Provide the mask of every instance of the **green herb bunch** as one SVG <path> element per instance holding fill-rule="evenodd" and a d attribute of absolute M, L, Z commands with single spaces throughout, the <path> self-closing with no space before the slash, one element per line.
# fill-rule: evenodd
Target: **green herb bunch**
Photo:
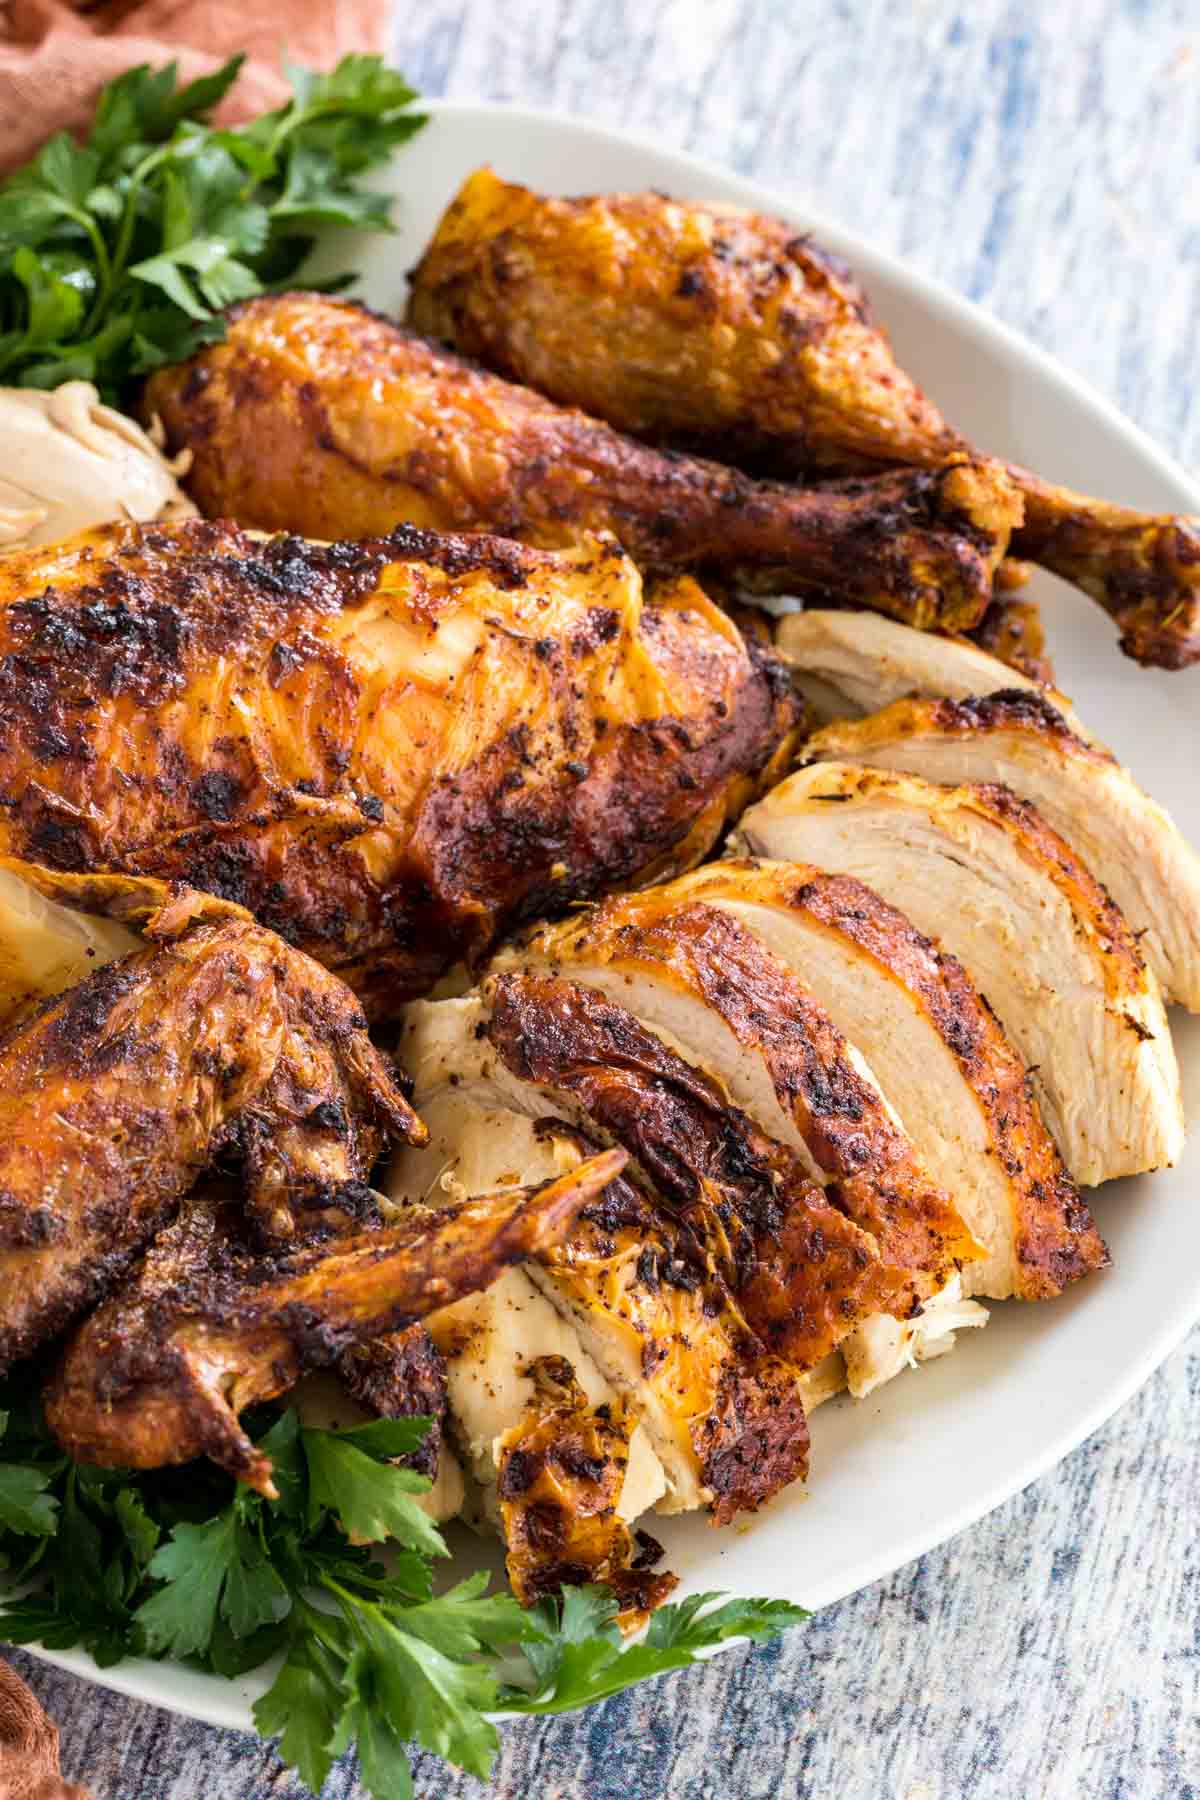
<path fill-rule="evenodd" d="M 250 1423 L 272 1459 L 279 1499 L 266 1501 L 207 1464 L 143 1473 L 79 1467 L 65 1458 L 44 1427 L 33 1378 L 0 1383 L 0 1550 L 13 1596 L 0 1611 L 0 1635 L 13 1642 L 84 1648 L 103 1666 L 132 1655 L 173 1656 L 231 1678 L 280 1657 L 270 1685 L 254 1707 L 256 1723 L 316 1792 L 337 1756 L 356 1745 L 364 1784 L 375 1800 L 409 1800 L 413 1790 L 406 1744 L 414 1742 L 485 1778 L 499 1742 L 488 1712 L 549 1713 L 578 1709 L 654 1675 L 690 1665 L 730 1638 L 770 1638 L 807 1616 L 786 1602 L 695 1596 L 656 1612 L 642 1641 L 626 1644 L 614 1623 L 616 1603 L 608 1589 L 583 1586 L 525 1612 L 508 1592 L 491 1592 L 482 1573 L 435 1593 L 433 1565 L 449 1554 L 443 1537 L 416 1502 L 428 1479 L 391 1462 L 419 1447 L 428 1419 L 383 1420 L 341 1433 L 303 1428 L 291 1409 Z"/>
<path fill-rule="evenodd" d="M 88 137 L 80 144 L 64 131 L 51 138 L 32 161 L 0 185 L 0 383 L 46 388 L 75 377 L 94 381 L 108 401 L 121 404 L 139 376 L 223 335 L 221 312 L 229 303 L 291 283 L 320 235 L 331 227 L 388 230 L 389 200 L 360 186 L 362 174 L 383 162 L 425 123 L 412 88 L 376 56 L 351 55 L 326 75 L 288 66 L 293 99 L 237 129 L 215 129 L 205 121 L 234 82 L 244 58 L 236 56 L 214 73 L 179 88 L 176 65 L 133 68 L 102 90 Z"/>

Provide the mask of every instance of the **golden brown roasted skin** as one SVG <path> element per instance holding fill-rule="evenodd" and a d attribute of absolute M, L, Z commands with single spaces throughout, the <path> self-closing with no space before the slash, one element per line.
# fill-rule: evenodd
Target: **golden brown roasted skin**
<path fill-rule="evenodd" d="M 58 895 L 97 912 L 124 903 L 127 887 L 110 872 L 184 882 L 238 903 L 339 973 L 378 1015 L 428 988 L 449 964 L 480 951 L 515 921 L 557 911 L 610 885 L 690 866 L 702 856 L 775 754 L 784 755 L 801 712 L 782 667 L 765 644 L 745 638 L 687 577 L 644 593 L 637 570 L 612 542 L 593 542 L 562 556 L 487 537 L 443 537 L 414 529 L 355 544 L 310 545 L 288 537 L 264 543 L 231 525 L 190 520 L 165 528 L 111 526 L 55 548 L 6 557 L 0 570 L 0 851 L 71 876 Z"/>
<path fill-rule="evenodd" d="M 592 990 L 552 976 L 502 974 L 486 982 L 492 1011 L 486 1034 L 502 1060 L 519 1078 L 550 1084 L 577 1102 L 589 1120 L 628 1151 L 704 1247 L 733 1294 L 751 1330 L 767 1349 L 802 1370 L 815 1366 L 864 1316 L 892 1309 L 901 1317 L 914 1309 L 908 1270 L 883 1262 L 873 1238 L 845 1216 L 803 1169 L 795 1153 L 759 1131 L 708 1077 L 682 1059 L 629 1013 Z"/>
<path fill-rule="evenodd" d="M 205 1169 L 224 1151 L 241 1155 L 249 1210 L 258 1243 L 278 1246 L 298 1236 L 378 1219 L 375 1197 L 363 1182 L 388 1138 L 422 1141 L 424 1132 L 397 1086 L 390 1065 L 370 1043 L 363 1014 L 353 995 L 330 974 L 248 919 L 196 925 L 176 942 L 156 944 L 107 965 L 0 1039 L 0 1368 L 30 1353 L 113 1287 Z"/>
<path fill-rule="evenodd" d="M 616 1510 L 628 1460 L 629 1439 L 635 1422 L 620 1402 L 592 1408 L 564 1357 L 546 1356 L 529 1365 L 536 1398 L 520 1421 L 502 1436 L 498 1469 L 498 1495 L 508 1575 L 514 1594 L 526 1607 L 570 1584 L 601 1582 L 611 1587 L 620 1600 L 619 1623 L 632 1630 L 672 1592 L 679 1578 L 643 1564 L 633 1532 Z M 651 1563 L 660 1551 L 653 1539 L 645 1539 Z"/>
<path fill-rule="evenodd" d="M 467 179 L 413 275 L 409 321 L 501 373 L 654 443 L 694 450 L 782 479 L 899 464 L 933 468 L 969 446 L 899 366 L 860 286 L 842 262 L 778 219 L 642 193 L 563 200 L 502 182 L 486 167 Z M 1200 659 L 1200 521 L 1151 515 L 1088 498 L 1012 466 L 1025 503 L 1024 523 L 1013 534 L 1013 549 L 1079 585 L 1112 614 L 1128 655 L 1174 669 Z"/>
<path fill-rule="evenodd" d="M 994 1151 L 1011 1182 L 1016 1230 L 1016 1293 L 1023 1299 L 1052 1299 L 1078 1278 L 1108 1265 L 1109 1256 L 1086 1201 L 1067 1171 L 1039 1113 L 1029 1074 L 1009 1044 L 990 1006 L 971 984 L 961 964 L 917 930 L 903 914 L 854 877 L 828 873 L 810 864 L 728 859 L 714 863 L 681 881 L 678 890 L 719 905 L 723 897 L 785 905 L 805 914 L 830 937 L 846 936 L 916 998 L 958 1063 L 988 1120 Z"/>
<path fill-rule="evenodd" d="M 966 1262 L 981 1254 L 947 1192 L 933 1181 L 904 1132 L 889 1117 L 881 1095 L 864 1080 L 850 1059 L 847 1044 L 814 997 L 740 921 L 665 884 L 638 894 L 618 897 L 557 926 L 534 928 L 512 954 L 514 962 L 531 955 L 567 980 L 579 979 L 578 966 L 610 965 L 623 976 L 640 970 L 701 1002 L 725 1023 L 741 1047 L 762 1059 L 783 1113 L 792 1120 L 816 1167 L 835 1183 L 838 1208 L 878 1242 L 881 1256 L 918 1302 L 937 1290 Z"/>
<path fill-rule="evenodd" d="M 250 1405 L 285 1393 L 307 1369 L 333 1365 L 353 1345 L 396 1331 L 494 1280 L 506 1267 L 549 1247 L 568 1230 L 578 1211 L 622 1169 L 624 1153 L 610 1150 L 538 1188 L 513 1188 L 434 1211 L 415 1210 L 403 1222 L 266 1257 L 245 1242 L 227 1208 L 198 1198 L 154 1241 L 135 1280 L 95 1312 L 72 1339 L 44 1395 L 47 1423 L 74 1459 L 107 1466 L 158 1467 L 206 1455 L 257 1491 L 274 1496 L 270 1459 L 243 1432 L 237 1415 Z"/>
<path fill-rule="evenodd" d="M 991 595 L 992 576 L 1022 511 L 1018 494 L 999 465 L 957 457 L 934 469 L 898 471 L 810 491 L 759 482 L 719 464 L 651 449 L 598 421 L 482 371 L 352 303 L 294 292 L 248 302 L 231 313 L 228 336 L 183 365 L 158 372 L 146 386 L 145 411 L 162 417 L 172 448 L 192 451 L 189 491 L 205 513 L 319 538 L 385 533 L 402 520 L 443 530 L 486 529 L 540 543 L 560 544 L 584 532 L 611 531 L 644 569 L 719 573 L 762 591 L 804 594 L 878 608 L 915 624 L 966 628 L 977 621 Z"/>
<path fill-rule="evenodd" d="M 742 1511 L 752 1512 L 808 1472 L 809 1434 L 794 1366 L 768 1351 L 747 1324 L 734 1298 L 691 1228 L 652 1200 L 633 1178 L 623 1173 L 585 1208 L 568 1235 L 538 1259 L 570 1302 L 575 1318 L 604 1320 L 603 1331 L 626 1339 L 630 1366 L 640 1365 L 640 1393 L 653 1393 L 661 1418 L 687 1446 L 712 1525 L 727 1525 Z M 596 1149 L 593 1140 L 556 1120 L 541 1121 L 540 1131 L 576 1158 Z"/>

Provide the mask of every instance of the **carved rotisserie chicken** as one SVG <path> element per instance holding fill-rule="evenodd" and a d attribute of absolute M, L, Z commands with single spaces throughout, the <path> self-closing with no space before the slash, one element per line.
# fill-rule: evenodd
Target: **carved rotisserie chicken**
<path fill-rule="evenodd" d="M 862 289 L 842 261 L 777 219 L 645 193 L 558 200 L 510 183 L 484 168 L 467 179 L 414 273 L 409 318 L 416 328 L 567 405 L 577 405 L 648 442 L 701 452 L 770 476 L 812 479 L 901 465 L 933 469 L 971 448 L 896 361 Z M 1084 589 L 1114 617 L 1129 656 L 1175 669 L 1200 659 L 1200 521 L 1152 515 L 1081 495 L 1013 466 L 1025 513 L 1012 538 L 1013 554 L 1036 561 Z"/>
<path fill-rule="evenodd" d="M 50 867 L 47 883 L 96 913 L 126 904 L 128 883 L 111 892 L 111 872 L 185 883 L 236 902 L 344 976 L 377 1015 L 430 986 L 450 963 L 485 950 L 504 929 L 621 883 L 697 862 L 793 731 L 801 713 L 781 665 L 684 576 L 645 590 L 633 565 L 611 541 L 593 541 L 561 556 L 494 539 L 402 531 L 388 538 L 319 546 L 288 538 L 265 543 L 231 525 L 190 520 L 168 528 L 112 527 L 53 548 L 7 557 L 0 571 L 0 853 Z"/>

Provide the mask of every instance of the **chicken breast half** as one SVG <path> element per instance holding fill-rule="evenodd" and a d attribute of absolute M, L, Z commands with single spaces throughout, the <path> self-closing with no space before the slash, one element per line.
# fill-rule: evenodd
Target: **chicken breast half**
<path fill-rule="evenodd" d="M 1043 1116 L 1076 1180 L 1090 1185 L 1174 1163 L 1183 1150 L 1184 1128 L 1179 1072 L 1158 982 L 1145 966 L 1135 939 L 1114 902 L 1033 806 L 994 784 L 944 788 L 916 777 L 822 762 L 796 773 L 743 816 L 736 839 L 749 854 L 801 862 L 860 878 L 958 959 L 997 1013 L 1013 1046 L 1029 1067 Z"/>
<path fill-rule="evenodd" d="M 943 697 L 959 700 L 1006 689 L 1045 694 L 1080 739 L 1090 738 L 1065 695 L 1052 688 L 1045 688 L 967 638 L 923 631 L 873 612 L 813 608 L 781 618 L 775 630 L 776 647 L 793 672 L 793 679 L 821 722 L 860 717 L 908 696 Z"/>
<path fill-rule="evenodd" d="M 609 902 L 557 927 L 537 928 L 498 959 L 498 969 L 540 968 L 603 993 L 704 1074 L 769 1134 L 796 1150 L 816 1180 L 831 1185 L 837 1205 L 876 1240 L 882 1257 L 902 1271 L 911 1306 L 864 1323 L 842 1343 L 852 1391 L 860 1397 L 903 1366 L 912 1343 L 930 1344 L 939 1327 L 954 1329 L 929 1301 L 949 1290 L 948 1300 L 960 1300 L 958 1270 L 983 1254 L 944 1188 L 938 1185 L 884 1099 L 864 1058 L 845 1039 L 799 974 L 784 967 L 745 924 L 670 884 Z M 984 1322 L 983 1309 L 959 1306 L 958 1323 Z M 823 1378 L 807 1385 L 824 1398 Z"/>
<path fill-rule="evenodd" d="M 234 525 L 188 520 L 169 527 L 109 527 L 59 546 L 0 558 L 0 852 L 77 878 L 76 902 L 100 911 L 113 873 L 186 883 L 238 903 L 343 976 L 378 1014 L 431 987 L 446 967 L 523 919 L 545 915 L 610 885 L 688 866 L 704 853 L 798 723 L 800 706 L 769 646 L 750 640 L 687 578 L 645 592 L 636 567 L 611 543 L 588 542 L 561 556 L 500 540 L 400 530 L 384 540 L 324 545 L 255 538 Z"/>
<path fill-rule="evenodd" d="M 901 700 L 862 720 L 825 727 L 805 744 L 804 762 L 833 761 L 911 772 L 941 784 L 1000 783 L 1034 804 L 1049 826 L 1065 839 L 1117 903 L 1168 999 L 1200 1011 L 1200 860 L 1167 813 L 1141 789 L 1131 774 L 1100 746 L 1083 742 L 1046 698 L 1011 688 L 982 698 L 959 701 L 928 699 Z"/>

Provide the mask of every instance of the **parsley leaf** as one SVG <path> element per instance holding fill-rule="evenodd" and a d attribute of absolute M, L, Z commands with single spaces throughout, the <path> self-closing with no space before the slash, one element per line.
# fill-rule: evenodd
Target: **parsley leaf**
<path fill-rule="evenodd" d="M 0 187 L 0 381 L 44 388 L 78 375 L 96 381 L 107 400 L 128 401 L 140 375 L 224 335 L 223 308 L 294 278 L 321 233 L 334 228 L 388 230 L 389 201 L 359 186 L 361 175 L 382 163 L 426 121 L 414 108 L 415 90 L 377 57 L 350 55 L 327 74 L 290 68 L 294 97 L 285 105 L 233 130 L 212 128 L 207 117 L 236 79 L 243 60 L 239 55 L 211 74 L 180 88 L 176 65 L 131 68 L 101 91 L 86 143 L 60 132 Z"/>
<path fill-rule="evenodd" d="M 414 1742 L 486 1779 L 499 1744 L 492 1712 L 554 1713 L 585 1706 L 639 1681 L 701 1660 L 732 1637 L 769 1638 L 806 1615 L 786 1603 L 699 1595 L 659 1610 L 640 1642 L 626 1643 L 615 1624 L 618 1602 L 606 1587 L 574 1588 L 525 1612 L 509 1592 L 490 1593 L 482 1572 L 434 1593 L 432 1560 L 447 1555 L 441 1535 L 415 1504 L 428 1481 L 392 1461 L 418 1449 L 429 1420 L 382 1420 L 342 1433 L 302 1429 L 294 1411 L 265 1411 L 244 1423 L 273 1461 L 278 1498 L 268 1503 L 207 1463 L 141 1473 L 77 1467 L 60 1454 L 42 1420 L 36 1371 L 25 1369 L 0 1381 L 0 1501 L 0 1556 L 25 1592 L 0 1609 L 0 1630 L 8 1640 L 62 1649 L 81 1644 L 102 1664 L 145 1653 L 192 1658 L 217 1675 L 240 1676 L 278 1654 L 279 1667 L 254 1709 L 255 1723 L 316 1793 L 339 1754 L 356 1748 L 363 1785 L 374 1800 L 412 1800 L 408 1746 Z M 131 86 L 129 104 L 164 105 L 163 90 Z"/>
<path fill-rule="evenodd" d="M 643 1640 L 623 1647 L 614 1620 L 617 1602 L 609 1590 L 598 1587 L 567 1589 L 561 1602 L 545 1599 L 532 1612 L 541 1637 L 525 1645 L 525 1655 L 537 1682 L 532 1691 L 510 1686 L 501 1691 L 500 1703 L 509 1710 L 526 1713 L 547 1713 L 571 1710 L 612 1695 L 642 1680 L 687 1666 L 735 1637 L 769 1638 L 810 1616 L 802 1609 L 786 1602 L 735 1598 L 714 1606 L 721 1596 L 707 1592 L 664 1607 L 653 1616 Z"/>
<path fill-rule="evenodd" d="M 311 1430 L 301 1434 L 308 1467 L 308 1517 L 310 1525 L 317 1523 L 323 1510 L 336 1514 L 351 1538 L 361 1543 L 380 1542 L 389 1538 L 428 1557 L 443 1557 L 449 1553 L 437 1528 L 414 1501 L 413 1496 L 429 1489 L 429 1480 L 406 1469 L 398 1469 L 377 1460 L 368 1447 L 359 1447 L 353 1434 Z M 406 1441 L 397 1437 L 384 1442 Z"/>
<path fill-rule="evenodd" d="M 36 1536 L 45 1536 L 54 1532 L 57 1523 L 58 1501 L 48 1490 L 52 1477 L 52 1471 L 28 1465 L 0 1464 L 0 1527 L 7 1531 Z"/>
<path fill-rule="evenodd" d="M 182 1657 L 204 1650 L 211 1641 L 220 1615 L 239 1638 L 277 1621 L 289 1603 L 288 1589 L 245 1520 L 246 1505 L 240 1495 L 229 1508 L 201 1525 L 180 1523 L 149 1564 L 148 1573 L 163 1584 L 135 1613 L 150 1649 Z"/>

